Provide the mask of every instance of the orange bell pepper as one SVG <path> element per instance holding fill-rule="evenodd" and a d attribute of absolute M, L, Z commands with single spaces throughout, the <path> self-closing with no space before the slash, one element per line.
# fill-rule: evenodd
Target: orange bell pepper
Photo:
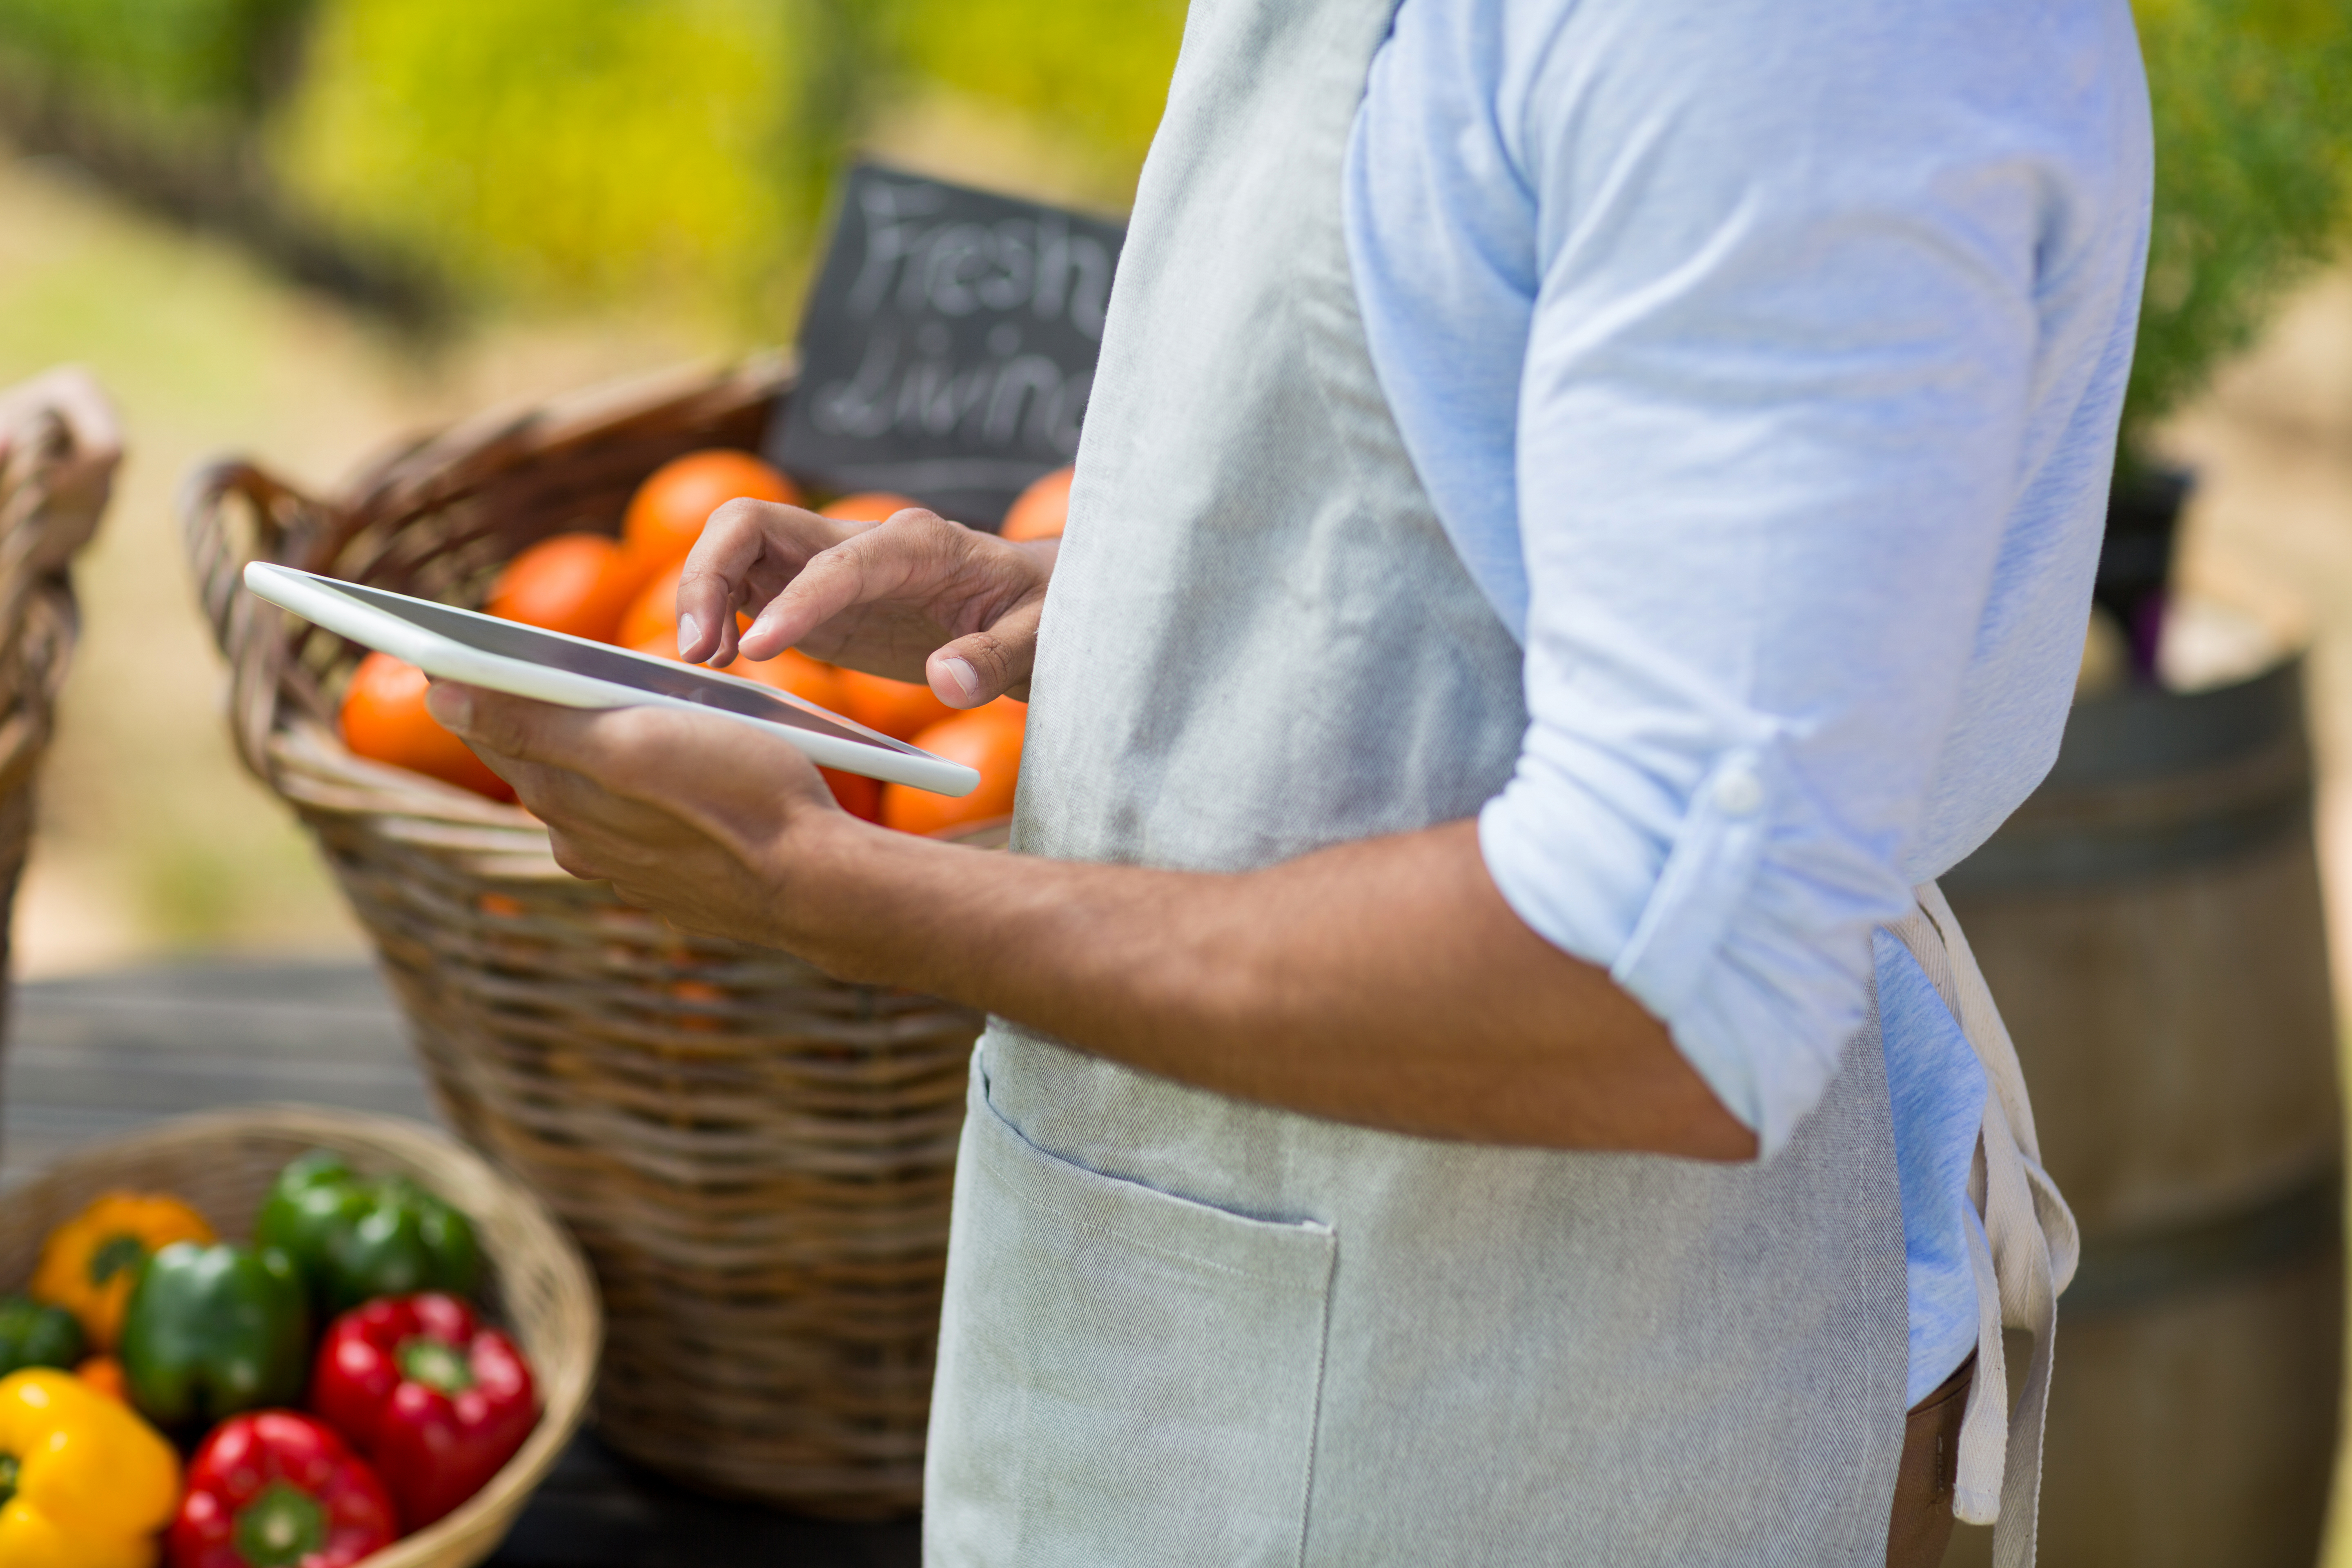
<path fill-rule="evenodd" d="M 65 1308 L 79 1319 L 92 1352 L 108 1352 L 116 1347 L 128 1299 L 141 1263 L 155 1251 L 182 1240 L 210 1244 L 215 1236 L 203 1215 L 179 1199 L 163 1194 L 116 1192 L 102 1194 L 47 1237 L 28 1292 L 38 1301 Z"/>

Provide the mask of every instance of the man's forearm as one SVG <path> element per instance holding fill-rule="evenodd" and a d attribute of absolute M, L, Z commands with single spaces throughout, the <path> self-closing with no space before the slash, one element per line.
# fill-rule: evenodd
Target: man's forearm
<path fill-rule="evenodd" d="M 1655 1021 L 1601 970 L 1559 952 L 1517 920 L 1487 878 L 1470 822 L 1325 850 L 1270 869 L 1232 876 L 1086 865 L 975 852 L 844 825 L 814 844 L 796 839 L 791 863 L 777 867 L 776 941 L 846 976 L 922 989 L 986 1008 L 1116 1060 L 1211 1089 L 1318 1116 L 1417 1134 L 1504 1144 L 1647 1151 L 1722 1160 L 1753 1157 L 1755 1139 L 1714 1097 Z"/>

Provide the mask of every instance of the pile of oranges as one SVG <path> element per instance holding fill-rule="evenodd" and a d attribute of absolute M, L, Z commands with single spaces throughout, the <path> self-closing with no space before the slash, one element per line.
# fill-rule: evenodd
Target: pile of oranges
<path fill-rule="evenodd" d="M 678 458 L 648 478 L 632 499 L 619 539 L 583 531 L 555 535 L 520 552 L 498 576 L 484 608 L 493 616 L 676 659 L 676 593 L 684 561 L 713 510 L 737 497 L 804 505 L 803 493 L 788 477 L 746 452 L 713 448 Z M 735 660 L 727 673 L 761 682 L 979 771 L 982 783 L 961 800 L 832 770 L 822 770 L 839 804 L 857 816 L 910 833 L 938 833 L 1003 816 L 1012 810 L 1026 710 L 1009 698 L 961 712 L 940 700 L 927 687 L 833 666 L 790 649 L 767 661 Z M 511 802 L 513 791 L 425 710 L 427 677 L 413 667 L 378 651 L 364 658 L 347 688 L 340 717 L 342 738 L 354 753 Z M 1067 508 L 1069 469 L 1043 478 L 1017 500 L 1003 529 L 1008 539 L 1057 536 Z M 819 510 L 844 521 L 878 521 L 918 502 L 882 491 L 841 496 Z"/>

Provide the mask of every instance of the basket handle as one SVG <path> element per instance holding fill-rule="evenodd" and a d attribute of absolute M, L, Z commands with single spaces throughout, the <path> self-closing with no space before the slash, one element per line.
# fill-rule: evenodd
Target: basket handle
<path fill-rule="evenodd" d="M 76 367 L 64 367 L 0 393 L 0 646 L 13 646 L 20 633 L 26 597 L 46 579 L 61 583 L 68 562 L 91 537 L 110 499 L 112 480 L 122 453 L 119 425 L 110 403 L 94 380 Z"/>
<path fill-rule="evenodd" d="M 110 402 L 95 379 L 77 366 L 64 366 L 0 393 L 0 488 L 23 511 L 11 510 L 5 539 L 0 539 L 7 567 L 42 574 L 61 572 L 73 554 L 88 542 L 106 507 L 122 452 L 120 421 Z M 31 537 L 18 533 L 29 522 Z"/>
<path fill-rule="evenodd" d="M 329 710 L 311 676 L 294 658 L 302 623 L 243 590 L 243 567 L 255 559 L 310 567 L 326 534 L 331 510 L 247 460 L 228 459 L 209 464 L 191 476 L 181 500 L 183 542 L 205 621 L 231 671 L 228 712 L 232 738 L 247 768 L 267 782 L 274 779 L 268 742 L 284 703 L 290 698 L 322 719 Z M 233 507 L 248 520 L 244 545 L 234 537 L 228 518 Z"/>
<path fill-rule="evenodd" d="M 121 450 L 119 423 L 106 395 L 87 373 L 68 365 L 0 393 L 0 671 L 5 671 L 5 689 L 0 689 L 0 798 L 12 797 L 29 775 L 49 736 L 56 698 L 65 678 L 79 621 L 67 567 L 93 533 L 109 500 Z"/>

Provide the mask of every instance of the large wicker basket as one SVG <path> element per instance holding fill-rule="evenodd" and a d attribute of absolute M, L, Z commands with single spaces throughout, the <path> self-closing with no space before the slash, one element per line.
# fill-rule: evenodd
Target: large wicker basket
<path fill-rule="evenodd" d="M 487 1268 L 483 1304 L 516 1338 L 533 1369 L 542 1408 L 541 1421 L 521 1450 L 471 1500 L 435 1524 L 366 1559 L 361 1568 L 468 1568 L 491 1554 L 577 1429 L 589 1394 L 600 1338 L 598 1306 L 584 1259 L 541 1205 L 518 1184 L 432 1129 L 396 1120 L 301 1106 L 266 1106 L 190 1115 L 77 1150 L 0 1199 L 0 1286 L 19 1284 L 32 1274 L 43 1237 L 101 1193 L 121 1188 L 173 1193 L 197 1207 L 228 1240 L 249 1240 L 251 1222 L 278 1173 L 289 1161 L 315 1147 L 336 1151 L 362 1173 L 404 1173 L 442 1196 L 472 1219 Z"/>
<path fill-rule="evenodd" d="M 119 451 L 111 413 L 88 379 L 66 371 L 0 394 L 0 977 L 5 977 L 8 952 L 9 916 L 34 824 L 34 779 L 53 728 L 56 700 L 68 671 L 78 625 L 68 568 L 72 557 L 92 535 L 105 507 Z M 0 981 L 0 1037 L 5 1037 L 5 984 Z"/>
<path fill-rule="evenodd" d="M 979 1018 L 941 1001 L 836 982 L 785 953 L 682 934 L 555 866 L 544 829 L 524 811 L 352 757 L 333 731 L 334 699 L 359 650 L 256 601 L 237 587 L 243 563 L 256 555 L 404 592 L 477 605 L 496 565 L 527 544 L 561 530 L 614 531 L 633 488 L 664 460 L 698 447 L 752 446 L 791 384 L 780 365 L 762 365 L 618 391 L 457 429 L 394 456 L 333 503 L 308 499 L 247 464 L 222 464 L 190 490 L 186 536 L 206 610 L 232 668 L 231 719 L 243 756 L 310 826 L 376 944 L 446 1113 L 465 1137 L 523 1174 L 572 1227 L 589 1252 L 604 1294 L 609 1338 L 594 1420 L 611 1445 L 689 1484 L 841 1518 L 885 1517 L 917 1508 L 962 1084 Z"/>

